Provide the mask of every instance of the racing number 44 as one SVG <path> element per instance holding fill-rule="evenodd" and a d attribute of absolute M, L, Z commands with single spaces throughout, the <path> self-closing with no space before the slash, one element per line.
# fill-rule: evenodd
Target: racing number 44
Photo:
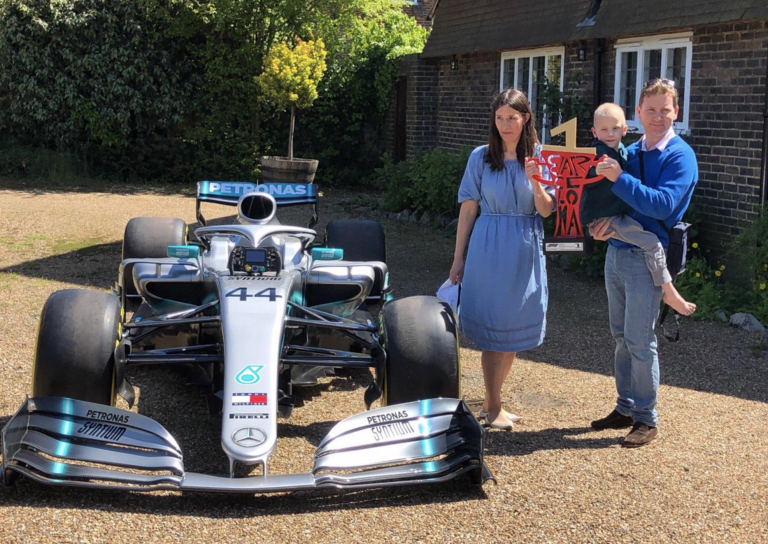
<path fill-rule="evenodd" d="M 282 298 L 282 295 L 277 294 L 276 288 L 266 288 L 254 294 L 248 294 L 246 287 L 239 287 L 225 294 L 226 297 L 232 297 L 239 298 L 240 302 L 245 302 L 249 298 L 267 298 L 271 302 L 275 302 L 278 298 Z"/>

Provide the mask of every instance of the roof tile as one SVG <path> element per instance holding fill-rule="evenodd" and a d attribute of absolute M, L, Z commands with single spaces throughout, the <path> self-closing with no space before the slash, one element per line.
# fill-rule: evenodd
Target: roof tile
<path fill-rule="evenodd" d="M 702 0 L 603 0 L 592 27 L 576 27 L 589 12 L 592 0 L 466 0 L 439 0 L 434 19 L 433 28 L 422 56 L 435 57 L 463 53 L 506 50 L 560 44 L 573 40 L 609 37 L 625 37 L 665 31 L 674 31 L 699 25 L 768 17 L 768 2 L 761 0 L 706 1 Z"/>

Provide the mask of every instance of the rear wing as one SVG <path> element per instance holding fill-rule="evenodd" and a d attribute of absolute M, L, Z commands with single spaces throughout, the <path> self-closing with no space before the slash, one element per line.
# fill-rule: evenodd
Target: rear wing
<path fill-rule="evenodd" d="M 265 192 L 274 197 L 279 207 L 309 204 L 313 205 L 313 215 L 307 228 L 311 228 L 318 222 L 318 211 L 317 207 L 318 197 L 317 186 L 313 183 L 294 183 L 266 182 L 258 184 L 250 182 L 228 181 L 200 181 L 197 185 L 196 208 L 196 217 L 201 226 L 206 226 L 205 219 L 200 210 L 202 202 L 212 202 L 225 205 L 236 206 L 240 198 L 245 194 L 253 192 Z"/>

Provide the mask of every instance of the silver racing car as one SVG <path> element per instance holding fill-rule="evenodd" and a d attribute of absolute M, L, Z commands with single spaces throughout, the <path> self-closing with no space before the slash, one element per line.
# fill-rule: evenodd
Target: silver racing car
<path fill-rule="evenodd" d="M 475 485 L 493 478 L 483 462 L 483 429 L 461 399 L 456 319 L 448 305 L 429 295 L 392 300 L 381 224 L 371 221 L 331 221 L 321 242 L 313 229 L 280 224 L 276 216 L 277 207 L 301 204 L 314 206 L 313 226 L 317 218 L 317 193 L 315 184 L 222 182 L 199 182 L 197 196 L 198 227 L 188 241 L 187 225 L 180 219 L 140 217 L 131 220 L 126 227 L 118 278 L 113 295 L 91 290 L 63 290 L 50 295 L 42 312 L 35 356 L 32 394 L 3 428 L 2 482 L 10 484 L 20 475 L 50 484 L 152 491 L 160 489 L 257 493 L 329 487 L 358 488 L 445 481 L 465 473 Z M 197 365 L 211 387 L 211 412 L 221 417 L 221 444 L 230 466 L 230 474 L 212 475 L 185 472 L 182 449 L 161 424 L 142 415 L 114 407 L 117 394 L 133 407 L 135 393 L 125 374 L 129 365 Z M 267 461 L 277 444 L 280 417 L 289 418 L 294 404 L 293 386 L 311 384 L 341 368 L 373 368 L 376 377 L 363 393 L 366 406 L 381 398 L 381 408 L 354 415 L 336 424 L 318 446 L 311 474 L 270 474 Z M 238 224 L 208 225 L 200 210 L 203 201 L 237 206 Z M 236 477 L 235 464 L 262 466 L 260 476 Z M 378 304 L 376 318 L 368 309 Z"/>

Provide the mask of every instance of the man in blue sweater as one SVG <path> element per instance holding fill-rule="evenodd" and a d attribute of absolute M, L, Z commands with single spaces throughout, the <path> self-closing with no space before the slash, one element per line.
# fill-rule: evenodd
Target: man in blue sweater
<path fill-rule="evenodd" d="M 659 382 L 659 366 L 656 337 L 654 330 L 659 314 L 662 290 L 655 286 L 641 251 L 637 247 L 615 240 L 610 240 L 605 265 L 605 280 L 609 306 L 610 331 L 616 343 L 615 356 L 615 377 L 618 396 L 615 409 L 607 416 L 592 422 L 591 426 L 597 430 L 633 427 L 622 443 L 624 447 L 640 447 L 658 437 L 658 417 L 656 407 Z M 644 129 L 644 137 L 628 148 L 627 170 L 623 171 L 617 160 L 609 158 L 598 164 L 596 172 L 614 182 L 613 192 L 634 209 L 629 215 L 641 224 L 645 230 L 655 232 L 666 250 L 670 238 L 659 220 L 669 229 L 681 219 L 690 202 L 698 176 L 697 160 L 691 147 L 674 133 L 673 125 L 678 113 L 678 94 L 673 81 L 664 78 L 647 82 L 640 94 L 637 115 Z M 612 237 L 606 221 L 599 221 L 590 229 L 596 240 L 607 240 Z"/>

